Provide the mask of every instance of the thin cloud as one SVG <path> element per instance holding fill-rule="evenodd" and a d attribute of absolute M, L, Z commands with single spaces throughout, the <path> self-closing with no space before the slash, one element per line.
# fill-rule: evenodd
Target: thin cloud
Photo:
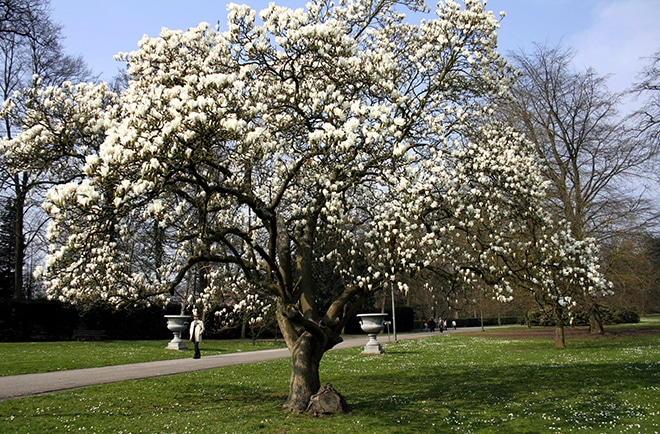
<path fill-rule="evenodd" d="M 568 43 L 576 49 L 575 65 L 582 68 L 592 67 L 601 75 L 612 74 L 609 84 L 613 91 L 620 91 L 629 87 L 636 79 L 637 74 L 647 62 L 647 58 L 660 48 L 660 3 L 656 0 L 627 0 L 619 1 L 602 2 L 594 11 L 592 23 L 588 28 L 572 35 Z"/>

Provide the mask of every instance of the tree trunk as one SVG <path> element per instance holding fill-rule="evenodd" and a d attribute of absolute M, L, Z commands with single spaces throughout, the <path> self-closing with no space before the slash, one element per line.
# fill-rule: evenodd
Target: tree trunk
<path fill-rule="evenodd" d="M 24 298 L 23 287 L 23 271 L 25 252 L 24 223 L 24 215 L 25 197 L 20 186 L 21 180 L 19 175 L 15 175 L 14 178 L 16 198 L 14 204 L 15 208 L 14 235 L 15 239 L 14 262 L 14 299 L 20 299 Z"/>
<path fill-rule="evenodd" d="M 320 344 L 312 334 L 305 332 L 298 340 L 292 351 L 292 368 L 290 380 L 290 389 L 288 398 L 285 405 L 289 410 L 302 412 L 307 409 L 311 396 L 317 393 L 321 386 L 319 372 L 320 361 L 325 351 L 325 346 Z"/>
<path fill-rule="evenodd" d="M 554 348 L 566 348 L 565 342 L 564 319 L 563 309 L 561 305 L 557 303 L 554 307 L 554 311 L 556 327 L 555 332 L 555 339 Z"/>
<path fill-rule="evenodd" d="M 592 300 L 589 306 L 589 330 L 590 334 L 604 334 L 604 330 L 602 316 L 599 309 L 598 303 Z"/>
<path fill-rule="evenodd" d="M 334 335 L 330 328 L 318 327 L 312 331 L 305 331 L 301 324 L 305 322 L 300 315 L 295 312 L 295 308 L 289 309 L 278 301 L 277 318 L 279 327 L 283 337 L 291 353 L 292 364 L 289 395 L 284 406 L 292 411 L 305 412 L 312 396 L 319 392 L 321 386 L 319 370 L 321 360 L 325 352 L 341 341 L 339 337 Z M 308 326 L 314 328 L 313 323 L 308 323 Z"/>
<path fill-rule="evenodd" d="M 557 348 L 566 348 L 565 341 L 565 336 L 564 327 L 563 323 L 558 323 L 556 327 L 555 334 L 555 340 L 554 347 Z"/>

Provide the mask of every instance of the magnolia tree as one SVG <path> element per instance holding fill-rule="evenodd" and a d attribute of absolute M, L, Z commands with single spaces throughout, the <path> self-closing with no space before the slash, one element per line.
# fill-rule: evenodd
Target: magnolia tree
<path fill-rule="evenodd" d="M 523 281 L 545 288 L 561 307 L 572 304 L 568 287 L 597 288 L 603 284 L 587 246 L 574 242 L 566 231 L 555 226 L 541 211 L 545 190 L 532 151 L 523 139 L 493 120 L 498 102 L 507 96 L 510 72 L 496 49 L 497 20 L 479 1 L 440 2 L 434 16 L 413 26 L 398 11 L 403 5 L 422 13 L 422 1 L 344 0 L 334 3 L 318 0 L 297 11 L 272 5 L 258 15 L 246 6 L 229 5 L 228 31 L 221 32 L 203 24 L 186 32 L 163 30 L 159 38 L 141 40 L 139 50 L 125 55 L 131 80 L 127 89 L 109 106 L 87 102 L 84 97 L 114 101 L 103 86 L 80 90 L 79 99 L 61 96 L 96 120 L 84 128 L 49 132 L 49 126 L 35 130 L 26 125 L 26 132 L 6 146 L 27 153 L 46 142 L 61 141 L 62 146 L 78 146 L 78 133 L 104 139 L 98 148 L 86 147 L 86 163 L 76 181 L 51 190 L 45 206 L 53 218 L 49 233 L 53 249 L 42 271 L 50 296 L 71 299 L 102 297 L 112 301 L 171 295 L 204 268 L 204 300 L 214 300 L 226 283 L 275 297 L 277 321 L 293 359 L 287 408 L 303 411 L 320 386 L 319 367 L 323 354 L 341 340 L 340 333 L 348 318 L 376 291 L 393 286 L 406 290 L 398 276 L 432 270 L 468 285 L 493 289 L 495 296 L 506 301 L 512 286 Z M 151 246 L 144 241 L 149 227 L 154 235 Z M 152 259 L 136 267 L 135 257 Z"/>

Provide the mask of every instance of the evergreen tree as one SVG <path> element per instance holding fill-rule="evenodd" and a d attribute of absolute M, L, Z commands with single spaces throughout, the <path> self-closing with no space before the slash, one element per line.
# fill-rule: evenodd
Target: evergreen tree
<path fill-rule="evenodd" d="M 14 266 L 15 240 L 13 228 L 15 217 L 14 199 L 9 198 L 2 200 L 2 207 L 0 210 L 0 298 L 11 298 L 14 293 Z"/>

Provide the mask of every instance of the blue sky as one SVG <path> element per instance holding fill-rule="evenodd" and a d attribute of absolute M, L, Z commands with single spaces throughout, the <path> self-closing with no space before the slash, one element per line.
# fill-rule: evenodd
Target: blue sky
<path fill-rule="evenodd" d="M 553 47 L 559 44 L 576 49 L 575 66 L 579 68 L 592 67 L 601 75 L 612 74 L 609 84 L 613 91 L 622 90 L 633 82 L 637 74 L 648 61 L 644 59 L 660 49 L 660 0 L 490 0 L 486 6 L 495 12 L 506 11 L 506 16 L 501 24 L 499 43 L 501 52 L 524 50 L 529 51 L 533 43 L 542 43 Z M 163 26 L 173 29 L 187 29 L 203 21 L 224 26 L 226 22 L 226 0 L 50 0 L 54 20 L 62 25 L 67 52 L 74 55 L 82 55 L 93 70 L 107 80 L 111 79 L 122 65 L 112 59 L 115 53 L 133 51 L 144 34 L 155 37 Z M 268 0 L 234 0 L 235 3 L 245 3 L 258 10 L 266 7 Z M 306 0 L 273 0 L 277 4 L 296 7 L 303 6 Z"/>

